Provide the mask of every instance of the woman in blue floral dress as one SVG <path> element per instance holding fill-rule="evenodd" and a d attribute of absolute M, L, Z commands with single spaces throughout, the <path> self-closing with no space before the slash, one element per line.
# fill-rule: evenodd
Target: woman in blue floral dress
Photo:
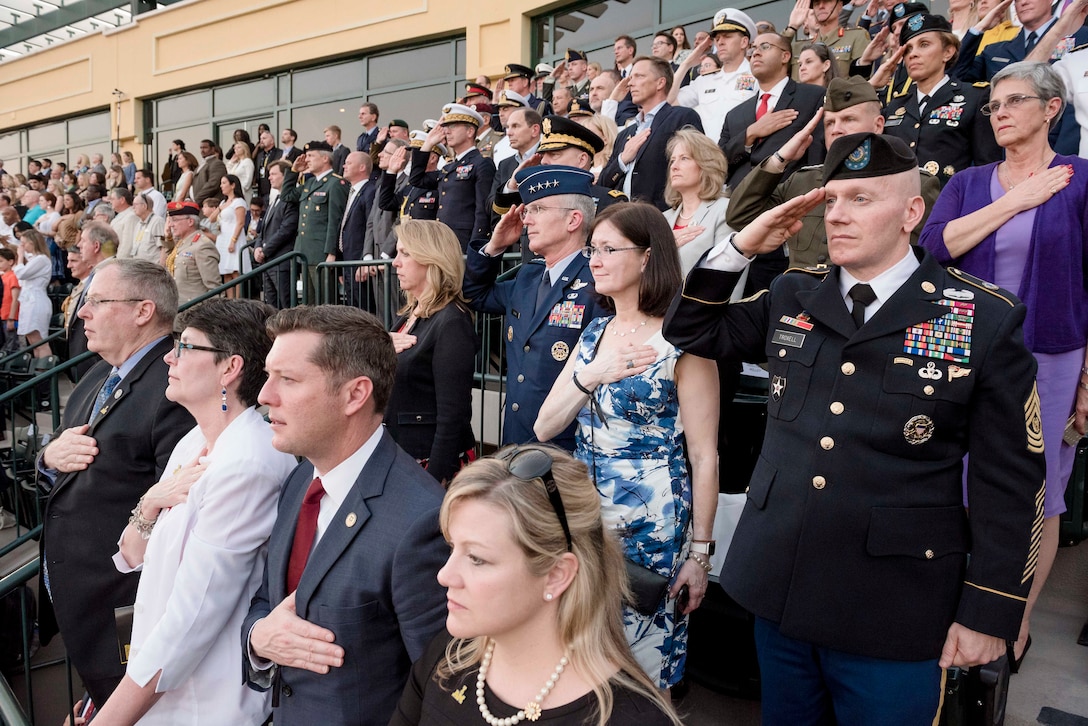
<path fill-rule="evenodd" d="M 600 494 L 604 522 L 620 536 L 628 560 L 669 578 L 669 593 L 649 616 L 625 606 L 624 619 L 628 640 L 639 663 L 663 689 L 673 685 L 683 676 L 687 638 L 687 615 L 698 607 L 706 591 L 718 486 L 717 459 L 718 381 L 714 362 L 681 353 L 660 335 L 663 314 L 682 281 L 679 260 L 672 232 L 659 211 L 649 204 L 633 203 L 608 207 L 594 222 L 588 254 L 597 292 L 606 297 L 616 314 L 590 322 L 541 409 L 534 432 L 545 441 L 578 418 L 576 456 L 589 466 Z M 686 585 L 687 608 L 677 605 Z"/>

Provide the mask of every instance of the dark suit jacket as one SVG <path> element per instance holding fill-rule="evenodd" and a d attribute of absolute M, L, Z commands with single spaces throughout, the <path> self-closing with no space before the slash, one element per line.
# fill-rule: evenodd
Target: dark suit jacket
<path fill-rule="evenodd" d="M 365 247 L 365 239 L 367 223 L 372 209 L 375 196 L 376 183 L 368 180 L 361 189 L 349 207 L 345 209 L 341 233 L 342 251 L 338 256 L 344 260 L 361 260 L 366 252 Z"/>
<path fill-rule="evenodd" d="M 227 171 L 224 162 L 213 155 L 195 172 L 192 184 L 192 193 L 198 205 L 203 204 L 204 199 L 220 194 L 220 184 L 223 177 L 227 175 Z"/>
<path fill-rule="evenodd" d="M 263 248 L 266 262 L 271 260 L 292 250 L 297 232 L 299 217 L 298 203 L 285 201 L 281 195 L 262 217 L 258 224 L 257 238 L 254 246 Z"/>
<path fill-rule="evenodd" d="M 1005 290 L 990 289 L 979 279 L 943 268 L 925 250 L 914 248 L 921 265 L 859 330 L 853 323 L 839 288 L 839 270 L 793 270 L 778 277 L 767 294 L 744 302 L 723 305 L 739 274 L 695 268 L 664 319 L 664 337 L 688 353 L 713 358 L 767 363 L 772 386 L 763 451 L 752 474 L 746 504 L 722 570 L 721 584 L 738 603 L 758 616 L 779 623 L 783 635 L 821 646 L 869 657 L 908 661 L 938 658 L 951 622 L 1004 639 L 1016 638 L 1035 565 L 1045 472 L 1033 357 L 1023 343 L 1024 305 Z M 954 298 L 968 298 L 972 313 L 969 351 L 955 362 L 903 344 L 920 325 L 943 326 L 953 315 Z M 962 457 L 972 452 L 968 475 L 970 518 L 963 507 Z M 811 320 L 803 328 L 792 322 L 803 310 Z"/>
<path fill-rule="evenodd" d="M 653 119 L 650 136 L 639 150 L 635 158 L 631 189 L 632 200 L 652 203 L 663 211 L 669 207 L 664 197 L 668 164 L 666 149 L 668 142 L 677 130 L 690 125 L 702 133 L 703 129 L 699 115 L 691 109 L 666 103 Z M 617 190 L 623 190 L 626 173 L 620 168 L 619 157 L 626 143 L 637 131 L 637 123 L 632 123 L 621 131 L 615 141 L 609 162 L 600 173 L 599 184 L 604 187 Z"/>
<path fill-rule="evenodd" d="M 449 481 L 460 468 L 459 456 L 475 445 L 475 439 L 471 425 L 472 404 L 471 391 L 475 370 L 475 358 L 480 345 L 469 310 L 461 304 L 451 303 L 429 318 L 419 319 L 409 333 L 417 337 L 416 344 L 398 354 L 394 387 L 386 410 L 385 423 L 387 429 L 400 446 L 416 459 L 428 459 L 427 471 L 439 481 Z M 399 330 L 407 317 L 401 316 L 393 323 L 391 330 Z"/>
<path fill-rule="evenodd" d="M 411 663 L 422 655 L 429 641 L 443 628 L 446 612 L 445 592 L 435 577 L 449 554 L 436 518 L 444 491 L 386 432 L 335 516 L 312 552 L 296 591 L 296 612 L 301 618 L 335 632 L 335 642 L 345 649 L 344 665 L 323 675 L 292 668 L 279 668 L 268 685 L 269 673 L 252 670 L 248 657 L 248 638 L 253 625 L 286 597 L 286 573 L 300 506 L 313 477 L 312 465 L 304 461 L 288 478 L 280 498 L 278 518 L 270 537 L 264 580 L 255 597 L 241 631 L 244 677 L 255 690 L 273 689 L 275 723 L 285 726 L 304 724 L 336 724 L 340 726 L 386 726 L 409 676 Z"/>
<path fill-rule="evenodd" d="M 279 147 L 274 147 L 270 150 L 259 149 L 254 161 L 255 169 L 255 185 L 260 196 L 267 198 L 271 189 L 270 182 L 268 176 L 268 167 L 274 162 L 278 160 L 282 157 L 282 151 Z"/>
<path fill-rule="evenodd" d="M 351 152 L 350 148 L 343 144 L 341 144 L 333 150 L 332 161 L 333 169 L 336 174 L 342 174 L 344 163 L 347 157 Z"/>
<path fill-rule="evenodd" d="M 284 154 L 282 149 L 280 150 L 281 156 L 279 157 L 293 163 L 303 152 L 301 148 L 297 146 L 293 146 L 290 151 Z"/>
<path fill-rule="evenodd" d="M 376 139 L 381 127 L 380 125 L 376 125 L 370 132 L 363 131 L 357 138 L 356 149 L 357 151 L 369 153 L 371 146 Z"/>
<path fill-rule="evenodd" d="M 823 106 L 825 91 L 823 87 L 810 84 L 800 84 L 789 78 L 774 110 L 794 109 L 799 112 L 795 120 L 788 126 L 754 143 L 751 153 L 745 152 L 746 129 L 755 122 L 759 93 L 731 110 L 727 115 L 723 126 L 719 144 L 727 159 L 729 172 L 727 183 L 730 188 L 735 188 L 753 168 L 780 148 L 810 121 L 817 111 Z M 823 136 L 823 127 L 818 125 L 805 158 L 790 164 L 785 171 L 788 175 L 805 164 L 822 164 L 826 151 Z"/>
<path fill-rule="evenodd" d="M 147 352 L 120 384 L 87 434 L 95 439 L 100 452 L 86 470 L 57 475 L 45 504 L 41 555 L 49 574 L 52 604 L 42 581 L 39 618 L 42 643 L 47 643 L 59 628 L 72 661 L 82 678 L 94 681 L 120 679 L 126 670 L 118 655 L 114 608 L 133 604 L 139 579 L 138 574 L 119 574 L 110 558 L 117 550 L 116 543 L 139 497 L 160 478 L 175 445 L 195 424 L 187 410 L 164 398 L 168 372 L 163 357 L 173 343 L 167 336 Z M 112 367 L 101 360 L 74 389 L 64 411 L 61 431 L 87 423 L 96 398 Z M 96 703 L 103 703 L 107 694 L 92 693 Z"/>

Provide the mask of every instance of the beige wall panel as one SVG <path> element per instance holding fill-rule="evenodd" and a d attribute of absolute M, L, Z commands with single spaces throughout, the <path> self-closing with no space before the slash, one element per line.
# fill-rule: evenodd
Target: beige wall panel
<path fill-rule="evenodd" d="M 530 16 L 557 5 L 534 0 L 365 0 L 346 3 L 342 0 L 186 0 L 140 16 L 134 24 L 83 38 L 0 64 L 0 130 L 23 127 L 45 120 L 76 115 L 113 104 L 112 89 L 122 89 L 127 101 L 155 97 L 286 67 L 297 68 L 332 59 L 464 33 L 467 41 L 467 76 L 501 74 L 504 64 L 520 59 L 527 62 L 530 39 Z M 125 103 L 121 107 L 121 137 L 127 140 L 140 133 L 140 103 Z"/>

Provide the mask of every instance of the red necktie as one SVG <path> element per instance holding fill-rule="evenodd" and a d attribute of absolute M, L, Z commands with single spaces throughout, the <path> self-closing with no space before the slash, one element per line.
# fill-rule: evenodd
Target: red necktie
<path fill-rule="evenodd" d="M 761 101 L 756 112 L 756 119 L 757 121 L 763 117 L 768 111 L 768 102 L 771 95 L 770 93 L 764 93 L 761 97 Z"/>
<path fill-rule="evenodd" d="M 287 578 L 287 593 L 294 592 L 297 588 L 314 542 L 317 530 L 317 524 L 321 498 L 325 493 L 320 478 L 314 478 L 306 493 L 304 500 L 301 506 L 288 565 Z"/>

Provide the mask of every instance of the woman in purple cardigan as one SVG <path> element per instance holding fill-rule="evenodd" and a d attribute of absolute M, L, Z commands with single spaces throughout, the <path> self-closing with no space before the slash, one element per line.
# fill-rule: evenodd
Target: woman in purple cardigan
<path fill-rule="evenodd" d="M 1058 545 L 1059 515 L 1065 511 L 1064 493 L 1072 468 L 1075 449 L 1062 441 L 1068 418 L 1075 413 L 1075 430 L 1083 436 L 1088 405 L 1088 364 L 1085 359 L 1088 321 L 1088 160 L 1055 154 L 1048 142 L 1048 132 L 1061 116 L 1066 94 L 1061 80 L 1047 64 L 1022 62 L 1007 66 L 993 77 L 990 102 L 982 111 L 988 114 L 998 142 L 1005 150 L 1005 161 L 959 171 L 946 184 L 920 237 L 920 244 L 940 260 L 1016 293 L 1027 306 L 1024 339 L 1038 361 L 1037 383 L 1040 397 L 1047 472 L 1042 540 L 1034 579 L 1017 643 L 1010 650 L 1010 663 L 1015 673 L 1030 643 L 1029 618 L 1051 568 Z"/>

